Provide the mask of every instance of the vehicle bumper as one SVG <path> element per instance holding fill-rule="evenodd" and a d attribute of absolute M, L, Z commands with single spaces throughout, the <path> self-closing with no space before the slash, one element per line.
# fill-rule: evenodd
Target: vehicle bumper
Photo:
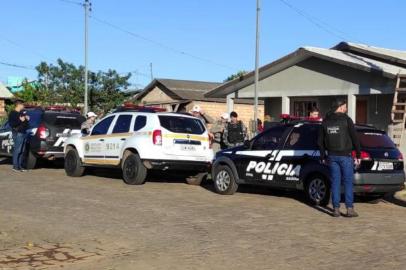
<path fill-rule="evenodd" d="M 354 176 L 354 193 L 384 193 L 395 192 L 403 189 L 405 181 L 405 173 L 403 171 L 395 173 L 356 173 Z"/>
<path fill-rule="evenodd" d="M 184 171 L 205 172 L 209 172 L 211 167 L 211 162 L 193 161 L 183 161 L 179 160 L 175 161 L 171 160 L 144 160 L 143 163 L 145 167 L 149 169 L 164 170 L 175 170 Z"/>
<path fill-rule="evenodd" d="M 64 153 L 62 152 L 50 151 L 46 151 L 42 152 L 40 151 L 35 153 L 39 156 L 37 157 L 39 157 L 47 159 L 55 159 L 64 158 Z"/>

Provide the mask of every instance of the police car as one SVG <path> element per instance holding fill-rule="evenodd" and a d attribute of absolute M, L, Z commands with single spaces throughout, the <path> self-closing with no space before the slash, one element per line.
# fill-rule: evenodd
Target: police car
<path fill-rule="evenodd" d="M 185 114 L 167 113 L 158 108 L 139 107 L 127 104 L 114 112 L 106 116 L 92 128 L 88 136 L 76 136 L 68 139 L 65 146 L 65 171 L 68 176 L 78 177 L 83 175 L 85 168 L 98 166 L 109 167 L 117 167 L 122 169 L 124 183 L 137 185 L 144 184 L 148 170 L 178 170 L 186 172 L 191 176 L 187 180 L 189 184 L 199 184 L 209 170 L 213 157 L 213 151 L 210 147 L 208 132 L 200 119 Z"/>
<path fill-rule="evenodd" d="M 320 162 L 320 154 L 317 143 L 318 133 L 320 126 L 320 121 L 296 121 L 278 124 L 258 135 L 243 146 L 225 150 L 217 153 L 212 169 L 212 176 L 216 192 L 229 195 L 235 193 L 240 184 L 250 184 L 263 185 L 278 188 L 304 191 L 307 199 L 314 204 L 327 205 L 330 197 L 330 184 L 328 167 Z M 354 192 L 360 194 L 383 194 L 403 189 L 405 180 L 402 155 L 388 136 L 382 131 L 370 126 L 355 125 L 361 144 L 361 164 L 359 168 L 355 168 L 354 187 Z"/>
<path fill-rule="evenodd" d="M 64 143 L 67 138 L 73 134 L 80 134 L 80 127 L 85 118 L 80 115 L 78 111 L 68 109 L 62 106 L 50 106 L 45 108 L 34 106 L 27 106 L 25 110 L 30 117 L 29 126 L 27 132 L 28 134 L 26 151 L 27 149 L 26 168 L 29 169 L 33 169 L 36 165 L 38 159 L 52 160 L 64 157 L 63 149 Z M 7 121 L 0 129 L 0 156 L 12 156 L 13 147 L 12 130 Z"/>

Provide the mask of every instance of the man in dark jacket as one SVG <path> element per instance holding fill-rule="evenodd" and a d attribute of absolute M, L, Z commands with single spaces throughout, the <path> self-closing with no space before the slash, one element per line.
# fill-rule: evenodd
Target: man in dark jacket
<path fill-rule="evenodd" d="M 23 168 L 24 156 L 26 140 L 27 137 L 26 132 L 28 128 L 29 117 L 24 110 L 24 103 L 20 100 L 15 100 L 15 109 L 10 112 L 9 117 L 9 123 L 12 129 L 12 133 L 14 145 L 13 150 L 13 155 L 12 159 L 13 163 L 13 171 L 25 171 Z"/>
<path fill-rule="evenodd" d="M 243 122 L 238 119 L 238 114 L 234 111 L 230 113 L 230 120 L 226 125 L 223 133 L 223 137 L 224 143 L 227 147 L 227 148 L 231 148 L 237 146 L 243 145 L 246 140 L 248 140 L 248 136 L 247 129 L 244 124 Z"/>
<path fill-rule="evenodd" d="M 347 105 L 345 100 L 336 100 L 333 105 L 333 111 L 327 114 L 323 122 L 319 134 L 318 142 L 320 150 L 320 155 L 322 162 L 328 164 L 330 170 L 330 174 L 332 197 L 332 201 L 334 209 L 334 217 L 340 217 L 341 181 L 344 185 L 345 197 L 345 203 L 347 210 L 347 217 L 354 217 L 358 216 L 353 207 L 353 188 L 354 166 L 354 161 L 351 153 L 354 148 L 356 152 L 355 166 L 359 166 L 360 160 L 360 144 L 356 134 L 353 121 L 347 115 Z M 327 151 L 327 160 L 326 158 Z"/>

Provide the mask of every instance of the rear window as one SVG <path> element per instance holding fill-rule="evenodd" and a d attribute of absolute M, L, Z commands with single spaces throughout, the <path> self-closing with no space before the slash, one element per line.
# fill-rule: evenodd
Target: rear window
<path fill-rule="evenodd" d="M 202 134 L 205 132 L 205 128 L 201 121 L 197 119 L 187 117 L 177 116 L 159 116 L 160 123 L 162 127 L 172 132 L 177 133 L 198 134 Z"/>
<path fill-rule="evenodd" d="M 29 128 L 37 128 L 39 126 L 42 119 L 43 111 L 41 110 L 27 110 L 27 114 L 28 114 L 30 118 L 29 123 Z"/>
<path fill-rule="evenodd" d="M 396 148 L 396 147 L 392 140 L 384 133 L 377 131 L 358 131 L 358 135 L 360 142 L 361 146 L 365 148 Z"/>
<path fill-rule="evenodd" d="M 55 127 L 59 127 L 75 129 L 80 129 L 81 125 L 85 120 L 85 118 L 79 114 L 65 114 L 49 113 L 45 113 L 44 116 L 44 122 Z"/>

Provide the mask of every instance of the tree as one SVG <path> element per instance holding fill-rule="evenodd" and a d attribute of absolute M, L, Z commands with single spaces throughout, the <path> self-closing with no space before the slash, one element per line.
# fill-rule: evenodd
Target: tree
<path fill-rule="evenodd" d="M 83 105 L 84 97 L 84 74 L 85 70 L 83 66 L 75 66 L 74 64 L 65 62 L 59 58 L 56 65 L 41 62 L 36 68 L 38 72 L 38 81 L 41 86 L 41 91 L 44 103 L 55 104 L 68 104 L 73 107 Z M 128 87 L 131 74 L 121 75 L 114 70 L 109 70 L 106 72 L 101 71 L 95 72 L 89 71 L 89 102 L 91 110 L 107 112 L 123 102 L 124 98 L 122 91 Z"/>
<path fill-rule="evenodd" d="M 231 75 L 227 77 L 227 78 L 223 81 L 226 82 L 233 80 L 242 76 L 248 73 L 247 71 L 243 70 L 239 71 L 238 72 Z"/>

